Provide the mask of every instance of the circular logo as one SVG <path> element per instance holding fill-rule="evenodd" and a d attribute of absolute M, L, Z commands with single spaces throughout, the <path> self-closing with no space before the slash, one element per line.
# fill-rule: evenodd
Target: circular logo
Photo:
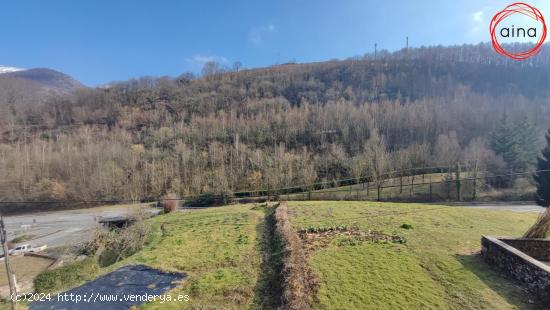
<path fill-rule="evenodd" d="M 538 9 L 525 3 L 518 2 L 508 6 L 503 10 L 497 13 L 492 19 L 490 25 L 490 31 L 493 47 L 497 53 L 504 55 L 516 60 L 524 60 L 539 53 L 545 41 L 547 33 L 547 29 L 543 15 Z M 505 50 L 498 41 L 496 28 L 503 20 L 515 14 L 521 14 L 539 22 L 542 27 L 542 33 L 538 36 L 538 40 L 533 48 L 529 50 L 520 52 L 513 52 Z M 523 29 L 523 30 L 525 34 L 525 29 Z"/>

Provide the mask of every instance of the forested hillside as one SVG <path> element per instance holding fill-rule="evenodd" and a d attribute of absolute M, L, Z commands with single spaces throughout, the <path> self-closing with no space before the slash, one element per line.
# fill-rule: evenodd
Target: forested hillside
<path fill-rule="evenodd" d="M 190 195 L 208 192 L 229 194 L 238 190 L 284 187 L 385 172 L 413 167 L 451 165 L 459 162 L 495 173 L 530 169 L 542 144 L 542 134 L 550 125 L 550 68 L 545 51 L 537 62 L 519 63 L 503 61 L 487 52 L 487 45 L 478 46 L 416 49 L 343 60 L 306 64 L 285 64 L 261 69 L 241 70 L 237 63 L 231 71 L 213 63 L 207 63 L 200 78 L 188 73 L 176 78 L 143 78 L 92 89 L 80 89 L 68 95 L 0 100 L 0 196 L 0 200 L 137 199 L 167 194 Z"/>

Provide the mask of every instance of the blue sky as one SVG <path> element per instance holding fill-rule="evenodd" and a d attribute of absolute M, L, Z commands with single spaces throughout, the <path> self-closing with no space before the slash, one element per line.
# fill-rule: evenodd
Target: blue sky
<path fill-rule="evenodd" d="M 28 68 L 37 67 L 48 67 L 67 73 L 89 86 L 142 76 L 176 76 L 186 71 L 199 72 L 205 61 L 214 60 L 229 66 L 238 59 L 246 67 L 260 67 L 294 60 L 300 62 L 320 61 L 335 58 L 344 58 L 372 51 L 375 41 L 381 49 L 395 50 L 404 47 L 405 37 L 409 36 L 411 46 L 489 42 L 488 24 L 491 17 L 513 1 L 486 0 L 428 1 L 401 0 L 383 1 L 352 0 L 330 1 L 319 0 L 243 1 L 239 0 L 225 1 L 167 1 L 112 0 L 66 1 L 32 1 L 20 0 L 0 2 L 0 65 Z M 550 1 L 527 1 L 544 12 L 550 12 Z"/>

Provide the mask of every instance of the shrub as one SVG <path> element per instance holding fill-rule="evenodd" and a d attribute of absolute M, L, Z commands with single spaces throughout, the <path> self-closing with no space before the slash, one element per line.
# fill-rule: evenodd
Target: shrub
<path fill-rule="evenodd" d="M 362 244 L 362 240 L 355 238 L 343 238 L 345 239 L 338 240 L 337 243 L 338 246 L 355 246 L 360 245 Z"/>
<path fill-rule="evenodd" d="M 133 215 L 133 220 L 131 225 L 121 229 L 109 230 L 99 226 L 95 231 L 94 237 L 82 249 L 83 254 L 97 257 L 100 267 L 108 266 L 135 253 L 143 248 L 151 238 L 151 226 L 149 222 L 145 221 L 145 214 L 141 213 L 137 213 Z"/>
<path fill-rule="evenodd" d="M 185 204 L 186 207 L 197 208 L 203 208 L 218 205 L 222 205 L 226 203 L 229 197 L 221 195 L 214 195 L 213 193 L 209 192 L 207 193 L 201 194 L 201 195 L 194 199 L 187 201 Z"/>
<path fill-rule="evenodd" d="M 410 224 L 404 223 L 400 226 L 400 228 L 407 229 L 411 229 L 414 227 Z"/>
<path fill-rule="evenodd" d="M 11 243 L 15 244 L 27 241 L 32 239 L 35 236 L 31 235 L 23 234 L 24 235 L 20 235 L 14 238 L 10 241 L 7 243 Z"/>
<path fill-rule="evenodd" d="M 170 193 L 171 194 L 166 194 L 160 202 L 160 204 L 162 208 L 164 213 L 169 213 L 175 211 L 176 211 L 178 204 L 177 195 Z"/>

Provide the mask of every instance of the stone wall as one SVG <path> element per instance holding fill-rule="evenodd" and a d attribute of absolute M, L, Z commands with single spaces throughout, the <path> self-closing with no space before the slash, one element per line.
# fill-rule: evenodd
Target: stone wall
<path fill-rule="evenodd" d="M 519 238 L 515 239 L 507 238 L 499 238 L 497 239 L 519 250 L 537 260 L 542 261 L 550 262 L 550 239 L 539 239 Z"/>
<path fill-rule="evenodd" d="M 505 273 L 507 277 L 511 278 L 517 282 L 527 291 L 535 297 L 536 306 L 540 308 L 548 307 L 550 304 L 550 267 L 506 243 L 496 238 L 487 236 L 483 236 L 481 241 L 482 245 L 482 256 L 489 265 Z"/>

